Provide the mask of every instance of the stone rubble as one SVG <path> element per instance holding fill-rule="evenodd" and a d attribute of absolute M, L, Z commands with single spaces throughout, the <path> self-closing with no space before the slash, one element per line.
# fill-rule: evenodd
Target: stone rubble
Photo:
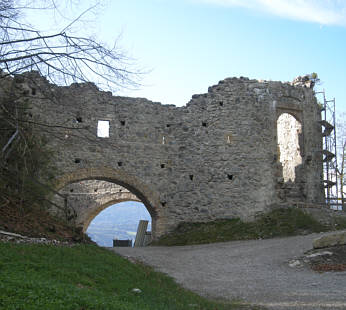
<path fill-rule="evenodd" d="M 0 231 L 0 242 L 9 242 L 19 244 L 40 244 L 60 246 L 72 246 L 75 244 L 74 243 L 66 241 L 61 241 L 53 239 L 41 238 L 35 238 L 31 237 L 23 236 L 22 235 L 4 231 Z"/>

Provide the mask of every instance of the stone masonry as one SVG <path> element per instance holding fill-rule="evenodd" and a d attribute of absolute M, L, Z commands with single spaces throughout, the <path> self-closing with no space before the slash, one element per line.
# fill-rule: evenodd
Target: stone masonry
<path fill-rule="evenodd" d="M 141 200 L 135 195 L 125 188 L 114 183 L 105 181 L 93 180 L 86 180 L 73 183 L 66 186 L 60 190 L 60 194 L 67 197 L 67 203 L 68 209 L 64 211 L 63 204 L 64 206 L 61 196 L 55 195 L 53 200 L 56 204 L 61 206 L 61 210 L 53 207 L 49 211 L 57 216 L 64 217 L 65 215 L 65 211 L 67 211 L 67 217 L 73 219 L 76 226 L 82 227 L 84 232 L 86 231 L 91 221 L 104 209 L 114 204 L 126 201 L 134 201 L 141 202 Z"/>
<path fill-rule="evenodd" d="M 294 201 L 310 203 L 324 203 L 322 172 L 322 133 L 320 111 L 312 88 L 279 82 L 251 80 L 244 78 L 228 78 L 209 88 L 207 93 L 193 96 L 187 106 L 179 107 L 152 102 L 146 99 L 114 96 L 110 93 L 100 91 L 92 84 L 73 84 L 67 88 L 50 84 L 43 78 L 32 72 L 13 78 L 16 91 L 25 91 L 30 110 L 27 117 L 40 124 L 40 131 L 48 137 L 48 144 L 55 152 L 54 163 L 57 169 L 56 177 L 53 183 L 56 190 L 68 193 L 70 184 L 86 180 L 94 180 L 112 182 L 127 189 L 144 203 L 152 217 L 153 237 L 157 238 L 170 231 L 182 221 L 209 221 L 217 219 L 238 217 L 250 221 L 255 215 L 280 205 Z M 293 116 L 302 128 L 297 131 L 299 148 L 297 149 L 302 162 L 295 167 L 294 179 L 284 180 L 278 143 L 277 120 L 283 112 Z M 105 121 L 109 126 L 109 137 L 97 137 L 98 121 Z M 74 224 L 85 227 L 90 221 L 90 215 L 74 214 Z M 110 196 L 108 201 L 102 201 L 92 214 L 99 212 L 113 200 Z M 73 209 L 73 203 L 66 207 Z M 86 207 L 79 212 L 86 212 Z"/>

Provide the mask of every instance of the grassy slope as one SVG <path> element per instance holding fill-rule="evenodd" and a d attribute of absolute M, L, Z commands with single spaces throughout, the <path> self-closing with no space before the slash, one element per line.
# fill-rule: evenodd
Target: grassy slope
<path fill-rule="evenodd" d="M 120 310 L 134 309 L 149 310 L 170 309 L 256 309 L 252 307 L 244 307 L 233 304 L 223 304 L 207 300 L 181 288 L 170 278 L 160 273 L 154 272 L 151 268 L 138 264 L 133 264 L 111 252 L 93 245 L 77 245 L 73 247 L 59 247 L 39 245 L 0 243 L 0 309 L 16 310 L 59 309 L 83 310 L 96 309 L 115 309 Z M 132 292 L 133 287 L 141 289 L 141 293 Z"/>
<path fill-rule="evenodd" d="M 276 209 L 269 213 L 260 216 L 256 221 L 245 223 L 239 219 L 221 220 L 204 223 L 183 223 L 176 228 L 172 233 L 162 237 L 159 241 L 155 242 L 155 245 L 180 245 L 197 244 L 219 242 L 237 240 L 255 239 L 297 235 L 299 234 L 325 231 L 333 229 L 331 227 L 325 226 L 320 223 L 312 217 L 301 210 L 292 208 L 286 209 Z M 346 228 L 346 222 L 339 225 L 339 229 Z"/>

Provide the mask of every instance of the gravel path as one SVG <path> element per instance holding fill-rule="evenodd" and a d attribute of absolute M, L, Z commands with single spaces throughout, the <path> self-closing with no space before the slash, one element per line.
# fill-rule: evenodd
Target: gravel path
<path fill-rule="evenodd" d="M 346 272 L 335 272 L 317 273 L 305 267 L 290 267 L 288 262 L 300 257 L 303 253 L 312 248 L 312 240 L 319 236 L 319 234 L 263 240 L 240 241 L 190 246 L 129 248 L 117 248 L 112 250 L 121 255 L 141 261 L 152 266 L 157 270 L 168 274 L 185 287 L 207 297 L 244 300 L 244 302 L 262 305 L 271 309 L 285 310 L 289 309 L 296 310 L 305 309 L 309 310 L 330 309 L 346 310 Z"/>

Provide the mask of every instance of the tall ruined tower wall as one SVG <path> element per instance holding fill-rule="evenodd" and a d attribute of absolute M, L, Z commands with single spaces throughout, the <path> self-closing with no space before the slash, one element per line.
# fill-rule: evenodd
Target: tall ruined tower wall
<path fill-rule="evenodd" d="M 194 96 L 186 106 L 178 107 L 152 102 L 142 98 L 119 97 L 100 91 L 92 84 L 74 84 L 69 87 L 52 86 L 43 78 L 35 77 L 34 81 L 17 80 L 17 88 L 30 92 L 29 101 L 31 108 L 29 117 L 42 125 L 41 130 L 49 139 L 49 146 L 55 150 L 55 164 L 57 168 L 56 190 L 72 182 L 88 179 L 95 179 L 114 182 L 127 188 L 145 203 L 153 218 L 153 228 L 157 237 L 171 230 L 179 223 L 185 221 L 207 221 L 223 218 L 240 217 L 245 220 L 253 218 L 256 214 L 285 202 L 298 201 L 310 203 L 323 202 L 324 198 L 322 178 L 322 139 L 319 108 L 312 89 L 293 86 L 287 83 L 251 80 L 244 78 L 228 78 L 209 88 L 208 93 Z M 277 137 L 277 118 L 287 112 L 300 122 L 299 144 L 302 163 L 296 167 L 296 180 L 287 183 L 283 181 Z M 98 120 L 109 121 L 109 138 L 97 137 Z"/>

